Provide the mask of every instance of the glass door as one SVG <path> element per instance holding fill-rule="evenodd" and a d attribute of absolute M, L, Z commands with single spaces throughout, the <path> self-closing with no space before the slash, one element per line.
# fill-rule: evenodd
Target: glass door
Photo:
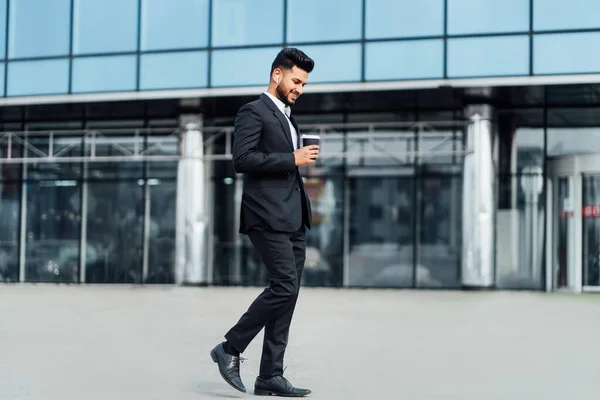
<path fill-rule="evenodd" d="M 582 177 L 582 285 L 584 290 L 600 290 L 600 174 L 587 175 L 585 173 Z"/>
<path fill-rule="evenodd" d="M 552 239 L 548 244 L 547 284 L 549 290 L 564 290 L 576 292 L 587 291 L 600 291 L 600 153 L 560 157 L 548 161 L 548 175 L 553 194 L 548 200 L 552 203 L 553 215 L 548 221 L 553 232 Z"/>

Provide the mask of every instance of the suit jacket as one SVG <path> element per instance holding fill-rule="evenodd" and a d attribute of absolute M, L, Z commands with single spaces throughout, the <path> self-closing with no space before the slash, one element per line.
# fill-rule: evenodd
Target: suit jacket
<path fill-rule="evenodd" d="M 293 155 L 294 148 L 287 118 L 264 92 L 258 99 L 242 106 L 239 110 L 234 123 L 233 146 L 233 167 L 236 172 L 245 174 L 240 214 L 240 233 L 246 233 L 253 227 L 260 228 L 264 227 L 283 232 L 294 232 L 300 229 L 303 223 L 309 230 L 312 216 L 310 201 L 304 190 L 304 185 Z M 299 135 L 298 126 L 292 118 L 293 125 Z"/>

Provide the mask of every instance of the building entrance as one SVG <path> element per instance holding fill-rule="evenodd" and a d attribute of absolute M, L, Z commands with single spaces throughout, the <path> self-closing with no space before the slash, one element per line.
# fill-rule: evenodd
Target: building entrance
<path fill-rule="evenodd" d="M 589 291 L 600 291 L 600 154 L 561 157 L 549 160 L 548 201 L 552 212 L 548 214 L 548 225 L 551 239 L 547 248 L 547 289 L 552 290 L 576 292 Z"/>

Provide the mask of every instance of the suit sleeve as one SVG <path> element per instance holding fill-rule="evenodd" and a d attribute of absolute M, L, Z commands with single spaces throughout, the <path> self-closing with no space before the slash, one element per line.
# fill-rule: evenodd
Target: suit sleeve
<path fill-rule="evenodd" d="M 234 169 L 237 173 L 260 172 L 293 172 L 295 168 L 295 159 L 293 153 L 266 153 L 258 151 L 259 144 L 262 130 L 262 121 L 257 111 L 249 105 L 245 105 L 239 110 L 234 124 L 233 147 L 232 152 Z"/>

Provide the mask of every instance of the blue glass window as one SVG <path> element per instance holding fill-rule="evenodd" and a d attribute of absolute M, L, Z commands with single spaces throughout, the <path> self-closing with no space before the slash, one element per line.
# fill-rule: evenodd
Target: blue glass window
<path fill-rule="evenodd" d="M 269 84 L 271 66 L 276 56 L 281 49 L 280 47 L 273 47 L 269 48 L 250 49 L 232 50 L 214 50 L 212 55 L 211 82 L 212 86 L 248 86 L 261 85 L 265 86 Z"/>
<path fill-rule="evenodd" d="M 356 39 L 360 39 L 362 34 L 362 0 L 288 0 L 287 17 L 287 42 L 313 42 Z"/>
<path fill-rule="evenodd" d="M 534 0 L 533 17 L 534 15 L 534 30 L 550 30 L 573 29 L 600 28 L 600 2 L 597 0 Z"/>
<path fill-rule="evenodd" d="M 5 63 L 0 63 L 0 97 L 3 96 L 4 96 L 5 92 L 4 80 L 5 70 Z"/>
<path fill-rule="evenodd" d="M 315 66 L 313 72 L 309 74 L 308 83 L 337 82 L 357 81 L 361 79 L 361 44 L 335 44 L 333 45 L 320 45 L 304 46 L 300 49 L 315 61 Z"/>
<path fill-rule="evenodd" d="M 9 58 L 37 57 L 68 55 L 70 43 L 69 37 L 70 31 L 70 0 L 21 0 L 10 2 L 9 35 Z"/>
<path fill-rule="evenodd" d="M 6 44 L 6 20 L 7 0 L 0 0 L 0 58 L 5 58 Z"/>
<path fill-rule="evenodd" d="M 448 0 L 448 31 L 449 35 L 458 34 L 491 33 L 506 32 L 514 32 L 529 31 L 530 18 L 529 14 L 530 10 L 530 0 Z"/>
<path fill-rule="evenodd" d="M 444 31 L 444 0 L 429 0 L 425 1 L 405 0 L 397 0 L 393 1 L 385 0 L 366 0 L 366 39 L 425 36 L 443 35 Z"/>
<path fill-rule="evenodd" d="M 161 89 L 192 88 L 207 86 L 207 51 L 200 51 L 198 52 L 187 52 L 175 53 L 153 54 L 142 55 L 140 69 L 140 89 L 144 90 Z"/>
<path fill-rule="evenodd" d="M 448 44 L 448 62 L 447 71 L 449 77 L 505 76 L 520 75 L 529 75 L 529 38 L 527 34 L 522 36 L 509 36 L 493 37 L 449 39 Z"/>
<path fill-rule="evenodd" d="M 209 19 L 209 0 L 142 0 L 141 21 L 141 50 L 150 50 L 179 49 L 204 47 L 208 47 Z"/>
<path fill-rule="evenodd" d="M 600 53 L 598 50 L 600 47 L 600 33 L 569 33 L 567 34 L 539 34 L 534 36 L 534 59 L 533 63 L 534 69 L 534 74 L 553 74 L 576 73 L 596 73 L 600 72 Z"/>
<path fill-rule="evenodd" d="M 55 59 L 51 60 L 29 61 L 17 61 L 9 63 L 8 68 L 8 96 L 35 95 L 62 94 L 68 92 L 68 83 L 69 63 L 68 59 Z"/>
<path fill-rule="evenodd" d="M 365 76 L 367 80 L 421 79 L 432 78 L 443 78 L 443 40 L 439 40 L 427 40 L 369 43 L 366 46 Z"/>
<path fill-rule="evenodd" d="M 73 54 L 99 53 L 129 51 L 135 51 L 137 47 L 138 0 L 74 0 Z"/>
<path fill-rule="evenodd" d="M 73 59 L 72 93 L 115 91 L 135 90 L 137 81 L 136 70 L 137 65 L 136 56 L 132 55 L 119 56 L 88 57 Z"/>
<path fill-rule="evenodd" d="M 278 44 L 283 42 L 283 0 L 221 0 L 213 2 L 212 46 L 226 46 L 268 44 Z"/>

